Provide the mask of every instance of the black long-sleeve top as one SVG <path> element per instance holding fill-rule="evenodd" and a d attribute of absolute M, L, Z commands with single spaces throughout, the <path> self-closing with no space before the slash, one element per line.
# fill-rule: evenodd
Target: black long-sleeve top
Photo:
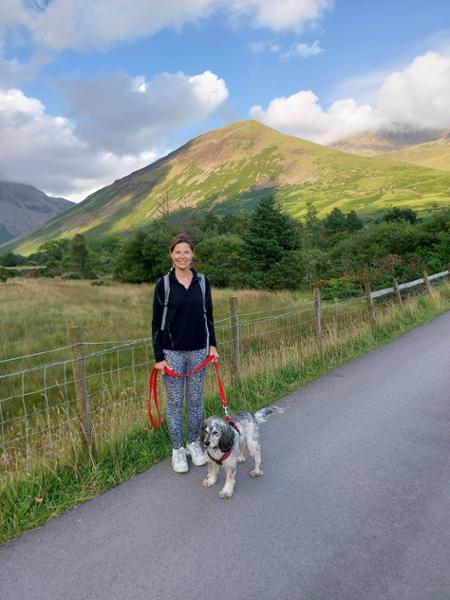
<path fill-rule="evenodd" d="M 170 291 L 164 332 L 161 329 L 165 294 L 163 278 L 160 278 L 155 287 L 153 306 L 152 329 L 153 350 L 156 362 L 164 360 L 163 348 L 180 351 L 204 349 L 207 345 L 207 333 L 209 333 L 209 345 L 216 345 L 210 282 L 205 275 L 205 296 L 206 324 L 203 308 L 203 297 L 198 274 L 192 268 L 193 278 L 191 283 L 187 290 L 177 279 L 173 268 L 169 275 Z"/>

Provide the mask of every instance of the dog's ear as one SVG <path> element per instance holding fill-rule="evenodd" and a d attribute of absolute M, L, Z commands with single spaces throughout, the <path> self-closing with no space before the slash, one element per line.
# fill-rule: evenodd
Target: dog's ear
<path fill-rule="evenodd" d="M 225 453 L 229 451 L 232 447 L 234 442 L 235 433 L 233 429 L 229 424 L 225 424 L 221 433 L 219 444 L 219 450 Z"/>

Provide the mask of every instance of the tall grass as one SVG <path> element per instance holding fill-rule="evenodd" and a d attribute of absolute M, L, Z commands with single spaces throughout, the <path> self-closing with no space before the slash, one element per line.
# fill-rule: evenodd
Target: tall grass
<path fill-rule="evenodd" d="M 149 340 L 152 290 L 151 286 L 136 286 L 115 284 L 105 287 L 91 287 L 89 283 L 58 280 L 38 283 L 31 280 L 24 280 L 2 288 L 8 304 L 2 304 L 5 326 L 2 338 L 3 360 L 19 353 L 20 359 L 0 363 L 0 411 L 0 442 L 4 439 L 4 448 L 0 455 L 0 474 L 29 470 L 43 461 L 67 459 L 79 450 L 80 438 L 71 350 L 69 344 L 68 327 L 79 324 L 82 331 L 95 438 L 100 445 L 118 432 L 145 418 L 145 399 L 153 353 Z M 266 344 L 269 327 L 272 331 L 302 328 L 302 322 L 292 320 L 292 306 L 297 312 L 310 306 L 300 294 L 239 291 L 240 309 L 243 314 L 243 354 L 249 353 Z M 230 355 L 229 298 L 235 291 L 214 291 L 218 340 L 224 372 L 228 373 Z M 267 312 L 271 317 L 268 323 L 254 318 Z M 39 353 L 44 347 L 58 347 L 56 352 Z M 133 337 L 142 339 L 131 343 L 122 342 Z M 284 315 L 289 314 L 290 322 L 286 323 Z M 22 336 L 22 346 L 18 341 Z"/>
<path fill-rule="evenodd" d="M 241 335 L 241 380 L 232 384 L 229 373 L 230 337 L 227 320 L 218 324 L 222 371 L 232 411 L 237 410 L 255 410 L 298 388 L 336 366 L 394 338 L 403 332 L 434 317 L 450 307 L 450 286 L 446 283 L 435 288 L 431 296 L 420 295 L 408 297 L 402 309 L 390 301 L 378 302 L 378 328 L 373 332 L 370 326 L 365 300 L 323 306 L 323 342 L 318 346 L 313 334 L 312 307 L 305 299 L 291 294 L 260 294 L 256 292 L 239 293 L 242 326 Z M 121 380 L 104 378 L 99 394 L 93 395 L 95 452 L 87 453 L 80 446 L 76 419 L 50 432 L 45 432 L 47 423 L 43 413 L 42 433 L 30 457 L 22 450 L 17 453 L 14 465 L 3 464 L 3 480 L 0 491 L 0 540 L 5 541 L 38 524 L 142 471 L 169 454 L 171 446 L 165 423 L 159 431 L 149 430 L 145 406 L 149 363 L 144 365 L 139 373 L 122 373 Z M 214 378 L 211 372 L 207 377 L 204 406 L 206 415 L 221 412 Z M 222 319 L 226 318 L 228 298 L 232 291 L 215 293 L 215 304 Z M 272 320 L 261 320 L 261 305 L 267 314 L 274 316 Z M 300 308 L 296 313 L 292 306 Z"/>

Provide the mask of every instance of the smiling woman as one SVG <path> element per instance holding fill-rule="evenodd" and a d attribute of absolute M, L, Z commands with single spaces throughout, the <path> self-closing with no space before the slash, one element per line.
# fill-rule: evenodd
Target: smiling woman
<path fill-rule="evenodd" d="M 206 276 L 198 273 L 191 268 L 194 252 L 193 243 L 188 236 L 181 234 L 174 238 L 170 246 L 170 251 L 173 267 L 169 273 L 160 279 L 155 287 L 153 306 L 152 333 L 153 345 L 156 362 L 155 366 L 162 374 L 167 367 L 178 373 L 190 373 L 209 355 L 218 358 L 216 344 L 210 283 Z M 194 465 L 199 466 L 206 464 L 206 457 L 199 439 L 202 419 L 203 388 L 206 370 L 202 370 L 186 378 L 179 378 L 164 374 L 164 381 L 167 392 L 167 422 L 173 445 L 172 458 L 172 465 L 175 472 L 182 473 L 189 471 L 186 454 L 191 456 Z M 184 444 L 182 409 L 185 396 L 187 408 L 188 443 L 185 449 Z"/>

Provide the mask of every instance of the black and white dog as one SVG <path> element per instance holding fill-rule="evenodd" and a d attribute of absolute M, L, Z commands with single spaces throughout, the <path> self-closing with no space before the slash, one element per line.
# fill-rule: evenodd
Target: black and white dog
<path fill-rule="evenodd" d="M 248 412 L 239 412 L 232 416 L 230 422 L 216 416 L 209 417 L 205 422 L 205 436 L 203 441 L 208 457 L 208 473 L 203 482 L 204 487 L 211 487 L 216 483 L 221 466 L 223 466 L 226 476 L 225 484 L 218 494 L 223 498 L 231 498 L 234 490 L 237 464 L 245 461 L 247 448 L 255 463 L 254 468 L 249 474 L 254 477 L 262 475 L 261 464 L 261 448 L 259 438 L 259 429 L 258 424 L 265 422 L 268 416 L 275 411 L 281 413 L 285 410 L 275 406 L 270 406 L 260 410 L 253 414 Z"/>

